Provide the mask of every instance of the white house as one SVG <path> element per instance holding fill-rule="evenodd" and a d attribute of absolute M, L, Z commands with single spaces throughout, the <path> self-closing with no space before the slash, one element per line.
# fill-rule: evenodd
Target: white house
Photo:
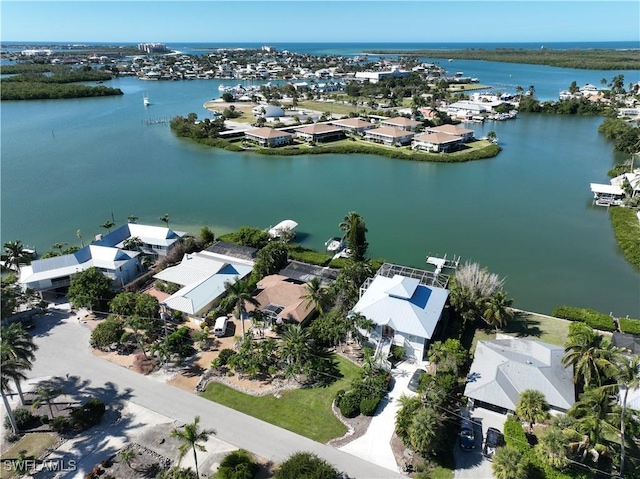
<path fill-rule="evenodd" d="M 129 223 L 122 226 L 105 236 L 100 236 L 93 244 L 104 246 L 119 248 L 121 249 L 125 247 L 127 240 L 136 239 L 139 248 L 142 253 L 152 255 L 155 257 L 164 256 L 180 243 L 181 239 L 187 232 L 175 231 L 167 227 L 152 226 L 134 223 Z"/>
<path fill-rule="evenodd" d="M 253 268 L 253 261 L 246 260 L 206 251 L 189 254 L 185 254 L 180 264 L 166 269 L 155 275 L 154 278 L 182 286 L 182 288 L 165 300 L 164 304 L 171 310 L 180 311 L 193 319 L 200 319 L 220 300 L 225 292 L 227 282 L 234 283 L 250 274 Z"/>
<path fill-rule="evenodd" d="M 391 345 L 404 346 L 406 356 L 420 361 L 424 360 L 430 343 L 438 327 L 449 293 L 447 289 L 425 284 L 421 277 L 411 277 L 393 273 L 393 269 L 388 269 L 393 276 L 385 276 L 379 273 L 365 282 L 361 289 L 360 299 L 351 311 L 361 314 L 376 324 L 375 330 L 369 334 L 369 338 L 377 347 L 378 352 L 388 352 Z"/>
<path fill-rule="evenodd" d="M 494 340 L 478 341 L 473 361 L 467 379 L 464 395 L 475 400 L 475 405 L 487 405 L 500 410 L 514 412 L 522 391 L 530 389 L 537 390 L 543 393 L 551 409 L 560 412 L 565 412 L 575 403 L 575 391 L 572 366 L 565 367 L 561 362 L 565 352 L 563 347 L 550 344 L 535 340 L 509 337 Z"/>

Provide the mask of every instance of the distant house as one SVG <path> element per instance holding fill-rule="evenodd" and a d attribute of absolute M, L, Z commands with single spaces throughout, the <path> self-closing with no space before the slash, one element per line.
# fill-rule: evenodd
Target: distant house
<path fill-rule="evenodd" d="M 264 278 L 256 284 L 259 292 L 254 298 L 259 302 L 259 306 L 247 305 L 247 313 L 257 309 L 264 311 L 274 323 L 279 320 L 284 320 L 295 321 L 299 323 L 303 322 L 313 310 L 313 305 L 306 305 L 307 301 L 301 297 L 307 294 L 307 289 L 305 284 L 290 279 L 284 276 L 278 275 L 271 275 Z"/>
<path fill-rule="evenodd" d="M 277 130 L 272 128 L 264 127 L 245 132 L 245 139 L 264 147 L 277 147 L 293 143 L 293 134 Z"/>
<path fill-rule="evenodd" d="M 114 288 L 120 288 L 137 277 L 142 271 L 139 261 L 139 252 L 122 250 L 114 247 L 102 246 L 92 244 L 81 249 L 76 253 L 36 260 L 28 265 L 21 265 L 20 269 L 19 282 L 24 288 L 31 289 L 45 296 L 49 294 L 65 294 L 71 282 L 71 277 L 80 272 L 95 267 L 112 280 Z"/>
<path fill-rule="evenodd" d="M 377 348 L 377 352 L 388 353 L 392 344 L 403 347 L 407 357 L 420 361 L 424 360 L 430 344 L 439 329 L 443 312 L 449 293 L 447 289 L 428 284 L 429 272 L 387 264 L 384 264 L 374 278 L 369 278 L 361 288 L 360 297 L 352 312 L 361 314 L 375 323 L 375 328 L 369 335 L 369 339 Z"/>
<path fill-rule="evenodd" d="M 371 141 L 384 144 L 388 146 L 392 146 L 397 144 L 402 145 L 406 145 L 411 143 L 415 133 L 392 127 L 387 126 L 365 131 L 365 140 Z"/>
<path fill-rule="evenodd" d="M 464 128 L 457 125 L 446 124 L 438 126 L 425 128 L 427 133 L 442 133 L 457 136 L 462 138 L 463 142 L 468 142 L 473 140 L 475 134 L 474 130 Z"/>
<path fill-rule="evenodd" d="M 154 276 L 155 279 L 183 286 L 163 302 L 167 308 L 181 312 L 193 319 L 199 320 L 215 305 L 219 302 L 226 290 L 226 282 L 234 283 L 250 274 L 253 268 L 253 262 L 210 252 L 205 251 L 189 254 L 185 254 L 180 264 L 167 268 Z"/>
<path fill-rule="evenodd" d="M 533 389 L 543 393 L 551 409 L 558 412 L 565 412 L 575 403 L 575 391 L 572 366 L 565 367 L 561 362 L 565 352 L 563 347 L 550 344 L 535 340 L 509 337 L 495 340 L 478 341 L 473 361 L 468 376 L 464 395 L 475 400 L 476 405 L 486 406 L 505 412 L 514 412 L 521 394 L 524 390 Z"/>
<path fill-rule="evenodd" d="M 345 131 L 362 135 L 365 131 L 376 127 L 376 125 L 370 121 L 365 120 L 361 118 L 350 118 L 344 119 L 330 122 L 337 127 Z"/>
<path fill-rule="evenodd" d="M 316 123 L 311 125 L 300 127 L 296 129 L 296 136 L 310 142 L 323 142 L 337 140 L 344 138 L 344 133 L 342 129 L 333 125 L 321 123 Z"/>
<path fill-rule="evenodd" d="M 450 152 L 458 149 L 464 144 L 462 137 L 443 133 L 426 133 L 414 137 L 412 144 L 412 148 L 428 151 L 437 152 Z"/>
<path fill-rule="evenodd" d="M 379 124 L 383 127 L 386 126 L 396 128 L 407 131 L 414 131 L 422 125 L 422 123 L 405 117 L 401 116 L 382 120 Z"/>

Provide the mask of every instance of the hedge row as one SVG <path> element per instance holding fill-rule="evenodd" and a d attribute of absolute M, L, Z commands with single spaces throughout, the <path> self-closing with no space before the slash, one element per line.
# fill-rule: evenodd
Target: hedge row
<path fill-rule="evenodd" d="M 289 258 L 295 260 L 311 264 L 322 266 L 326 266 L 331 259 L 330 255 L 302 247 L 300 244 L 294 243 L 287 246 Z"/>
<path fill-rule="evenodd" d="M 640 319 L 634 319 L 620 318 L 619 320 L 621 332 L 635 335 L 640 336 Z"/>
<path fill-rule="evenodd" d="M 511 446 L 525 454 L 531 449 L 523 427 L 519 421 L 515 419 L 508 419 L 505 422 L 503 431 L 506 445 Z"/>
<path fill-rule="evenodd" d="M 606 331 L 615 331 L 616 329 L 613 319 L 610 315 L 604 314 L 590 309 L 567 306 L 563 305 L 553 310 L 552 315 L 556 317 L 572 321 L 582 322 L 588 325 L 594 329 Z"/>
<path fill-rule="evenodd" d="M 612 225 L 618 244 L 627 260 L 638 268 L 640 268 L 640 226 L 635 209 L 620 207 L 609 208 L 609 212 Z"/>

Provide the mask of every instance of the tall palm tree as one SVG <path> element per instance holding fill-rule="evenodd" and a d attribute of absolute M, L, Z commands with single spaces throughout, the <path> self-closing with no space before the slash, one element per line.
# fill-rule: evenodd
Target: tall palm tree
<path fill-rule="evenodd" d="M 33 339 L 27 331 L 23 329 L 21 323 L 14 323 L 9 326 L 1 329 L 0 334 L 2 345 L 2 362 L 10 359 L 23 361 L 26 369 L 31 369 L 31 365 L 35 358 L 35 352 L 39 347 L 33 342 Z M 16 376 L 15 381 L 16 387 L 22 404 L 24 405 L 24 397 L 20 385 L 20 381 L 24 379 L 20 376 Z"/>
<path fill-rule="evenodd" d="M 10 384 L 11 381 L 19 382 L 26 379 L 25 370 L 30 369 L 30 364 L 23 360 L 11 357 L 6 351 L 7 347 L 3 342 L 0 346 L 0 357 L 2 358 L 0 372 L 0 393 L 14 434 L 18 434 L 19 431 L 15 417 L 8 401 L 7 394 L 11 391 Z"/>
<path fill-rule="evenodd" d="M 585 388 L 592 386 L 602 386 L 606 380 L 614 375 L 615 367 L 613 360 L 616 350 L 609 340 L 586 325 L 570 335 L 565 344 L 565 354 L 561 361 L 565 365 L 571 365 L 574 369 L 574 382 L 579 383 Z"/>
<path fill-rule="evenodd" d="M 516 407 L 516 413 L 519 418 L 529 423 L 530 430 L 532 431 L 535 423 L 545 420 L 548 416 L 549 406 L 543 393 L 539 391 L 531 389 L 529 389 L 522 392 Z"/>
<path fill-rule="evenodd" d="M 343 237 L 348 240 L 348 245 L 351 250 L 351 256 L 353 260 L 359 262 L 364 260 L 368 246 L 365 235 L 368 231 L 365 224 L 364 219 L 361 215 L 353 211 L 347 214 L 339 224 L 339 229 L 344 232 Z"/>
<path fill-rule="evenodd" d="M 625 471 L 625 441 L 626 443 L 625 432 L 626 409 L 628 394 L 630 389 L 636 389 L 640 387 L 640 356 L 634 355 L 629 358 L 619 355 L 616 361 L 617 368 L 616 377 L 616 384 L 621 391 L 623 391 L 622 406 L 620 422 L 621 454 L 620 461 L 620 470 L 621 476 Z"/>
<path fill-rule="evenodd" d="M 159 218 L 161 221 L 165 223 L 167 228 L 169 227 L 169 216 L 170 215 L 166 214 Z"/>
<path fill-rule="evenodd" d="M 324 314 L 327 294 L 327 291 L 318 277 L 314 277 L 305 285 L 306 293 L 300 297 L 305 300 L 305 308 L 313 307 L 320 315 Z"/>
<path fill-rule="evenodd" d="M 502 328 L 514 317 L 514 312 L 510 307 L 514 301 L 507 298 L 505 291 L 498 291 L 484 301 L 483 313 L 482 316 L 485 322 L 490 326 L 494 326 L 497 332 L 499 327 Z"/>
<path fill-rule="evenodd" d="M 109 220 L 99 226 L 108 230 L 108 233 L 110 233 L 110 229 L 116 224 L 113 221 Z"/>
<path fill-rule="evenodd" d="M 31 258 L 27 253 L 24 246 L 20 240 L 17 240 L 4 243 L 4 251 L 7 258 L 6 263 L 9 268 L 13 267 L 18 273 L 21 264 L 29 264 Z"/>
<path fill-rule="evenodd" d="M 33 403 L 33 407 L 36 408 L 43 404 L 47 405 L 50 413 L 50 417 L 53 418 L 54 416 L 52 408 L 53 401 L 59 396 L 63 393 L 62 388 L 49 385 L 43 385 L 36 390 L 36 398 Z"/>
<path fill-rule="evenodd" d="M 58 249 L 60 254 L 62 254 L 63 250 L 67 245 L 68 247 L 68 243 L 64 242 L 59 242 L 52 245 L 52 249 Z"/>
<path fill-rule="evenodd" d="M 134 215 L 129 215 L 128 218 L 128 222 L 131 223 L 135 223 L 138 219 L 138 217 Z"/>
<path fill-rule="evenodd" d="M 568 466 L 569 462 L 567 455 L 568 438 L 563 433 L 561 428 L 552 425 L 539 435 L 536 447 L 536 451 L 541 459 L 553 467 L 563 469 Z"/>
<path fill-rule="evenodd" d="M 258 307 L 259 303 L 252 295 L 248 281 L 244 280 L 238 280 L 234 282 L 229 281 L 225 282 L 226 295 L 225 300 L 228 304 L 233 304 L 236 311 L 237 316 L 241 323 L 243 341 L 245 334 L 245 327 L 244 320 L 246 313 L 246 303 L 248 303 Z"/>
<path fill-rule="evenodd" d="M 178 455 L 179 463 L 189 450 L 192 450 L 194 459 L 197 479 L 199 477 L 197 451 L 205 452 L 206 450 L 204 446 L 201 442 L 206 442 L 209 438 L 210 435 L 214 435 L 217 433 L 212 429 L 206 429 L 200 430 L 199 425 L 200 417 L 196 416 L 193 422 L 186 424 L 182 430 L 176 429 L 172 430 L 169 436 L 176 438 L 181 441 L 181 445 L 179 447 L 179 457 Z"/>

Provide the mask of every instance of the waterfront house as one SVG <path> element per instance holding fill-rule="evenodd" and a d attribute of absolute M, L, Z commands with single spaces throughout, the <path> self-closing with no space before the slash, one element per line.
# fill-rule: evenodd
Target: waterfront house
<path fill-rule="evenodd" d="M 454 151 L 460 148 L 464 144 L 462 137 L 443 133 L 425 133 L 414 137 L 412 144 L 412 148 L 422 150 L 436 152 L 447 152 Z"/>
<path fill-rule="evenodd" d="M 98 235 L 93 244 L 123 249 L 133 249 L 147 255 L 151 255 L 155 258 L 165 256 L 174 248 L 178 246 L 186 232 L 175 231 L 167 227 L 152 226 L 134 223 L 128 223 L 105 235 Z"/>
<path fill-rule="evenodd" d="M 422 123 L 403 116 L 398 117 L 390 118 L 382 120 L 379 124 L 383 127 L 386 126 L 396 128 L 407 131 L 414 131 L 420 127 Z"/>
<path fill-rule="evenodd" d="M 370 121 L 365 120 L 361 118 L 357 117 L 358 118 L 350 118 L 333 121 L 331 123 L 337 127 L 347 132 L 363 135 L 366 130 L 372 129 L 376 127 L 376 125 Z"/>
<path fill-rule="evenodd" d="M 505 337 L 494 340 L 478 341 L 473 361 L 468 375 L 464 395 L 474 400 L 475 405 L 501 411 L 514 413 L 522 391 L 530 389 L 537 390 L 543 393 L 552 411 L 565 412 L 575 403 L 575 392 L 573 367 L 562 365 L 562 359 L 565 353 L 563 347 L 529 339 Z"/>
<path fill-rule="evenodd" d="M 233 283 L 244 278 L 250 274 L 253 268 L 254 262 L 207 251 L 202 251 L 184 255 L 180 264 L 167 268 L 154 276 L 155 279 L 175 284 L 181 286 L 179 290 L 164 301 L 164 305 L 171 310 L 180 311 L 188 317 L 198 321 L 202 319 L 213 306 L 219 303 L 226 290 L 226 282 Z"/>
<path fill-rule="evenodd" d="M 360 289 L 360 299 L 351 311 L 361 314 L 375 323 L 375 330 L 365 333 L 376 348 L 376 353 L 381 353 L 386 358 L 392 345 L 403 347 L 407 357 L 420 361 L 425 359 L 430 343 L 442 327 L 441 320 L 449 293 L 448 289 L 433 285 L 433 275 L 425 271 L 385 263 L 379 270 L 374 278 L 369 278 Z"/>
<path fill-rule="evenodd" d="M 263 127 L 245 132 L 245 139 L 264 147 L 277 147 L 293 143 L 293 134 L 267 127 Z"/>
<path fill-rule="evenodd" d="M 462 138 L 463 142 L 468 142 L 473 140 L 475 134 L 474 130 L 464 128 L 457 125 L 446 124 L 442 125 L 433 127 L 427 127 L 426 130 L 427 133 L 442 133 L 460 137 Z"/>
<path fill-rule="evenodd" d="M 323 142 L 344 139 L 344 132 L 341 128 L 325 123 L 316 123 L 311 125 L 296 128 L 296 135 L 297 137 L 309 142 Z"/>
<path fill-rule="evenodd" d="M 414 136 L 413 132 L 408 131 L 393 127 L 386 126 L 365 131 L 365 140 L 384 144 L 388 146 L 399 145 L 405 145 L 410 144 Z"/>
<path fill-rule="evenodd" d="M 95 267 L 112 281 L 114 289 L 122 288 L 126 284 L 136 278 L 142 271 L 139 261 L 140 252 L 123 250 L 115 247 L 103 246 L 93 244 L 84 247 L 75 253 L 36 260 L 27 265 L 20 265 L 19 283 L 25 288 L 39 292 L 43 298 L 54 297 L 65 294 L 74 275 L 82 271 Z"/>
<path fill-rule="evenodd" d="M 298 282 L 281 275 L 276 274 L 265 277 L 256 284 L 259 291 L 255 298 L 259 303 L 258 307 L 248 304 L 246 308 L 248 312 L 258 309 L 263 311 L 269 316 L 271 323 L 286 321 L 294 321 L 300 323 L 306 320 L 309 315 L 313 310 L 313 305 L 308 303 L 303 297 L 308 293 L 305 283 Z"/>

